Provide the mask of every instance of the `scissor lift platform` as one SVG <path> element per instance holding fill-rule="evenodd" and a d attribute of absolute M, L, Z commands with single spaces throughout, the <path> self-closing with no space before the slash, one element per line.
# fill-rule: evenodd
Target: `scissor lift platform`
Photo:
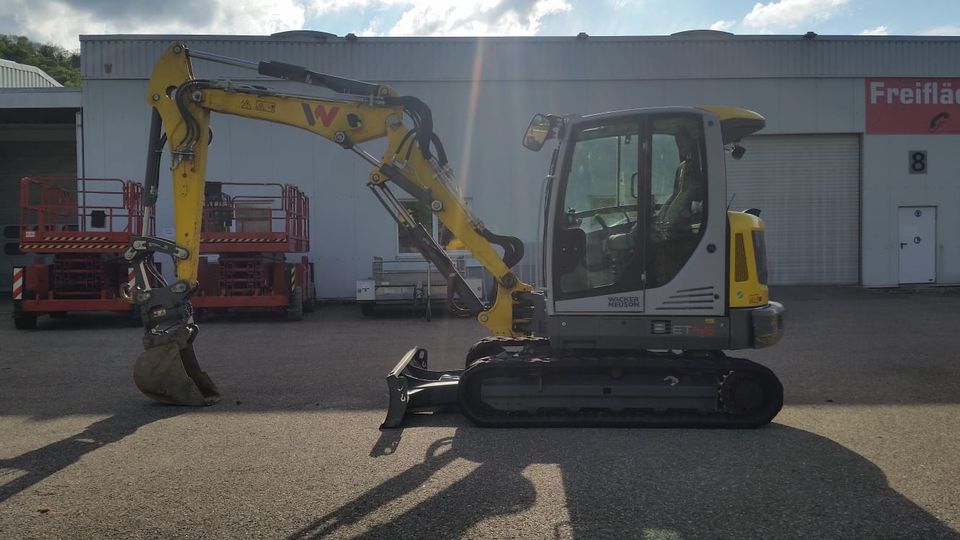
<path fill-rule="evenodd" d="M 20 180 L 20 252 L 36 255 L 28 266 L 13 267 L 13 301 L 15 326 L 20 329 L 33 329 L 41 315 L 61 316 L 69 312 L 92 311 L 106 311 L 128 314 L 132 321 L 139 322 L 138 312 L 120 296 L 120 286 L 133 282 L 133 272 L 122 256 L 133 236 L 153 233 L 153 222 L 144 223 L 143 187 L 134 181 L 111 178 L 25 177 Z"/>
<path fill-rule="evenodd" d="M 240 308 L 263 308 L 285 311 L 289 319 L 299 320 L 304 312 L 312 311 L 315 303 L 314 271 L 307 255 L 301 255 L 298 261 L 287 261 L 287 254 L 301 254 L 309 252 L 309 198 L 294 185 L 258 182 L 252 183 L 207 181 L 205 185 L 205 197 L 201 237 L 201 257 L 198 277 L 200 286 L 191 302 L 199 317 L 208 311 L 223 311 Z"/>

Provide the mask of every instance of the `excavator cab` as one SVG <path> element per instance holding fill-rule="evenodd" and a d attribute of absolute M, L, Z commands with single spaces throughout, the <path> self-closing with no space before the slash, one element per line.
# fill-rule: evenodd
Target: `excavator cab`
<path fill-rule="evenodd" d="M 387 378 L 393 397 L 385 428 L 398 425 L 403 411 L 433 407 L 450 400 L 456 385 L 456 405 L 473 422 L 489 426 L 629 425 L 651 427 L 756 427 L 768 423 L 782 407 L 782 385 L 769 369 L 746 359 L 728 357 L 721 351 L 771 346 L 782 336 L 782 306 L 768 299 L 762 243 L 763 224 L 755 215 L 727 210 L 725 151 L 764 125 L 762 116 L 744 109 L 709 107 L 674 107 L 618 111 L 588 116 L 535 115 L 523 138 L 523 146 L 537 152 L 549 139 L 557 139 L 544 196 L 544 291 L 535 302 L 531 335 L 481 341 L 468 354 L 465 370 L 438 372 L 427 369 L 426 350 L 412 350 Z"/>
<path fill-rule="evenodd" d="M 770 308 L 768 287 L 758 268 L 764 268 L 762 221 L 742 212 L 728 211 L 725 168 L 726 150 L 765 125 L 762 116 L 744 109 L 713 107 L 675 107 L 631 110 L 566 118 L 551 178 L 553 182 L 545 206 L 545 276 L 548 292 L 542 330 L 556 349 L 642 350 L 666 349 L 706 351 L 751 348 L 759 344 L 754 325 L 777 325 L 778 310 Z M 731 259 L 734 263 L 733 280 L 728 280 Z M 760 323 L 769 310 L 777 313 Z M 747 250 L 755 257 L 746 260 Z"/>

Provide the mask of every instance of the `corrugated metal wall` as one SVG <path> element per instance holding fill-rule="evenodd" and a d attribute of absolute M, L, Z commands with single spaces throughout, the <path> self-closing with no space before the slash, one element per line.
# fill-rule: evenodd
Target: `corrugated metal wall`
<path fill-rule="evenodd" d="M 0 88 L 40 88 L 61 87 L 62 85 L 38 68 L 6 60 L 0 59 Z"/>
<path fill-rule="evenodd" d="M 319 40 L 257 36 L 81 36 L 83 79 L 147 79 L 156 58 L 171 41 L 182 40 L 190 47 L 235 57 L 253 59 L 276 59 L 354 78 L 377 81 L 455 81 L 472 80 L 475 59 L 482 57 L 482 80 L 567 81 L 641 80 L 658 79 L 905 76 L 960 76 L 960 65 L 942 59 L 960 57 L 960 39 L 948 37 L 841 37 L 819 36 L 811 40 L 798 36 L 733 36 L 721 34 L 713 37 L 690 37 L 490 38 L 360 38 L 353 42 L 338 38 Z M 238 76 L 239 68 L 207 66 L 204 77 Z"/>
<path fill-rule="evenodd" d="M 82 36 L 82 58 L 86 172 L 91 176 L 143 177 L 148 111 L 145 96 L 146 80 L 158 55 L 173 41 L 183 39 L 191 48 L 254 61 L 276 59 L 332 74 L 393 85 L 401 94 L 418 96 L 433 108 L 435 125 L 476 215 L 495 231 L 518 236 L 531 247 L 538 245 L 539 194 L 549 155 L 526 152 L 519 145 L 520 135 L 533 112 L 591 112 L 636 107 L 711 103 L 753 108 L 769 118 L 764 135 L 848 134 L 843 141 L 858 141 L 864 122 L 864 76 L 960 76 L 960 65 L 943 60 L 960 56 L 960 40 L 953 38 L 822 38 L 739 36 L 707 39 L 665 38 L 360 38 L 357 42 L 234 36 Z M 352 297 L 355 279 L 368 277 L 372 257 L 396 255 L 396 228 L 365 187 L 369 166 L 330 142 L 299 130 L 216 114 L 208 177 L 219 180 L 292 182 L 300 185 L 312 199 L 312 254 L 318 268 L 319 294 L 324 297 Z M 807 186 L 802 194 L 774 193 L 776 205 L 764 198 L 760 203 L 785 237 L 770 240 L 780 246 L 809 245 L 813 251 L 795 260 L 790 253 L 781 254 L 783 267 L 772 275 L 781 282 L 856 282 L 859 257 L 855 235 L 830 248 L 834 255 L 821 253 L 830 237 L 778 222 L 791 198 L 820 188 Z M 232 78 L 241 82 L 261 79 L 253 71 L 196 61 L 197 75 L 204 78 Z M 169 188 L 162 185 L 158 226 L 161 235 L 172 233 Z M 777 146 L 799 160 L 823 158 L 824 146 Z M 858 201 L 857 169 L 843 177 L 844 201 Z M 845 204 L 842 229 L 856 231 L 856 205 Z M 531 250 L 518 272 L 528 279 L 533 278 L 537 250 Z M 311 92 L 303 86 L 272 80 L 265 85 L 281 91 Z M 860 157 L 856 145 L 844 155 L 843 168 L 855 167 Z M 376 156 L 383 152 L 382 144 L 372 143 L 367 149 Z M 748 189 L 739 187 L 738 205 L 746 203 Z M 744 164 L 764 153 L 749 152 Z M 800 214 L 817 208 L 813 199 Z M 778 176 L 770 182 L 794 182 Z"/>
<path fill-rule="evenodd" d="M 899 262 L 901 255 L 899 219 L 899 207 L 936 206 L 937 284 L 960 284 L 960 181 L 960 134 L 927 136 L 905 135 L 867 135 L 863 137 L 863 169 L 862 173 L 863 193 L 863 285 L 871 287 L 895 287 L 900 283 Z M 927 173 L 914 175 L 909 168 L 910 153 L 920 149 L 927 153 Z"/>

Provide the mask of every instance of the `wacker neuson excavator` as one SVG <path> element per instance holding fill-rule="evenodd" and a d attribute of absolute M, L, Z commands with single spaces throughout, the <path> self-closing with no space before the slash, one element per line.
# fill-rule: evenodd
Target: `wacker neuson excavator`
<path fill-rule="evenodd" d="M 174 42 L 158 60 L 146 96 L 153 110 L 146 181 L 149 208 L 156 203 L 162 146 L 170 144 L 176 238 L 136 237 L 124 256 L 137 268 L 136 285 L 123 293 L 141 308 L 145 325 L 144 349 L 134 368 L 135 382 L 144 394 L 162 402 L 186 405 L 210 405 L 220 398 L 214 383 L 200 368 L 192 344 L 198 333 L 189 299 L 197 287 L 200 232 L 212 111 L 303 128 L 357 154 L 373 166 L 366 185 L 430 261 L 445 275 L 461 301 L 493 335 L 470 348 L 462 370 L 438 371 L 428 369 L 426 349 L 412 348 L 387 376 L 391 404 L 382 427 L 398 427 L 410 412 L 454 405 L 474 423 L 485 426 L 590 426 L 755 427 L 769 423 L 782 407 L 782 385 L 771 370 L 749 360 L 730 357 L 721 351 L 773 346 L 782 337 L 783 306 L 769 300 L 762 223 L 757 210 L 729 211 L 726 191 L 725 152 L 738 159 L 745 150 L 737 142 L 764 127 L 764 117 L 745 109 L 712 106 L 633 109 L 586 116 L 535 114 L 522 143 L 535 152 L 556 139 L 542 199 L 543 290 L 534 290 L 511 270 L 522 258 L 524 245 L 518 238 L 496 234 L 468 212 L 425 103 L 414 97 L 401 96 L 388 86 L 342 78 L 275 61 L 253 62 L 189 49 Z M 497 292 L 491 305 L 478 298 L 442 248 L 391 191 L 393 185 L 425 204 L 493 277 Z M 253 70 L 261 75 L 327 88 L 334 97 L 299 96 L 256 86 L 194 78 L 192 60 L 212 61 Z M 167 285 L 152 265 L 154 253 L 173 257 L 177 279 Z M 388 148 L 379 160 L 358 145 L 385 136 Z"/>

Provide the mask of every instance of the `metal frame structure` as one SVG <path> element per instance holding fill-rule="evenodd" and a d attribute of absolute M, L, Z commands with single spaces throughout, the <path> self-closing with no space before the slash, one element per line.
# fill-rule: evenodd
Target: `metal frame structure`
<path fill-rule="evenodd" d="M 364 316 L 372 316 L 377 305 L 408 306 L 415 308 L 424 308 L 427 320 L 431 317 L 432 304 L 445 307 L 449 313 L 459 316 L 469 316 L 471 312 L 463 309 L 443 274 L 431 263 L 423 260 L 385 259 L 381 257 L 373 257 L 370 279 L 357 280 L 357 288 L 356 299 Z M 464 278 L 477 297 L 484 298 L 482 278 L 470 278 Z M 466 276 L 467 271 L 465 258 L 461 256 L 451 257 L 459 274 Z"/>

